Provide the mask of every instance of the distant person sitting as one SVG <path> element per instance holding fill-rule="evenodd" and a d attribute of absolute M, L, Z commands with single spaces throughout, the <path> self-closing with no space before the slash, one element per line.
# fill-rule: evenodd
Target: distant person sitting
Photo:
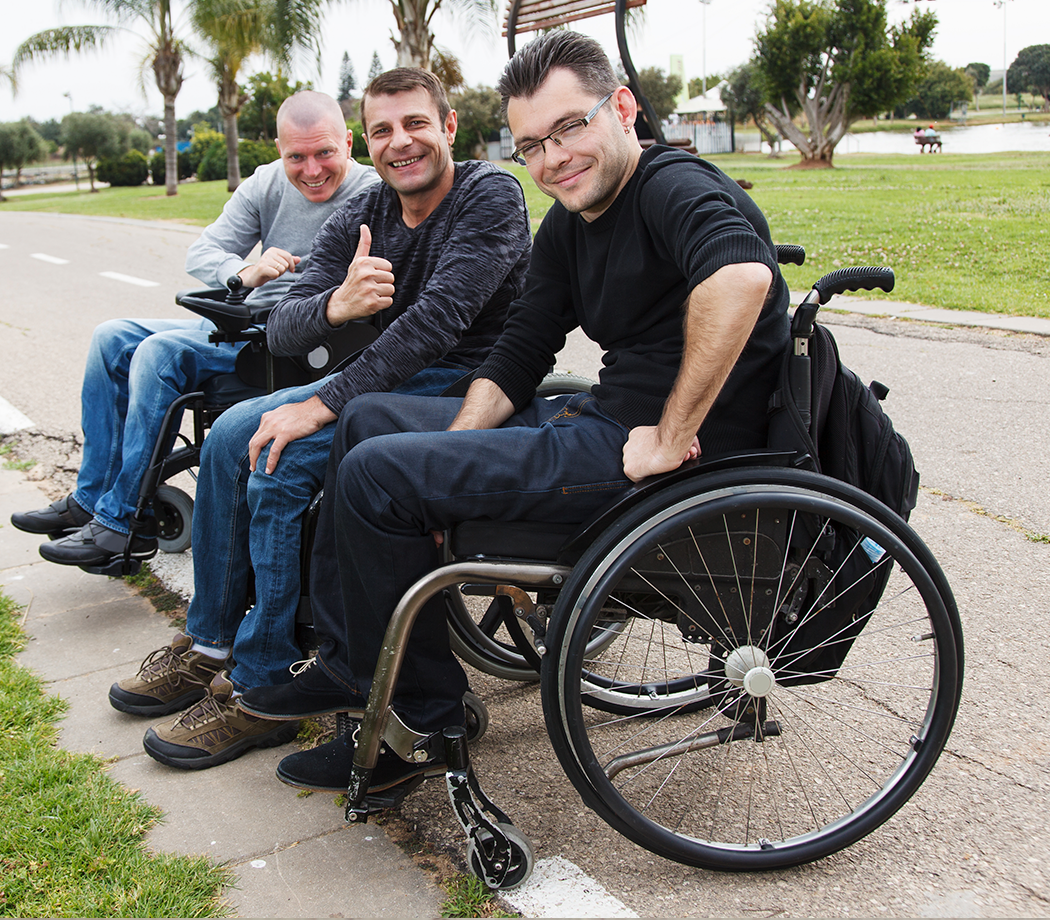
<path fill-rule="evenodd" d="M 122 554 L 130 538 L 132 557 L 146 557 L 156 552 L 156 537 L 129 533 L 139 490 L 168 406 L 181 394 L 194 391 L 213 375 L 233 373 L 241 344 L 209 342 L 215 324 L 203 318 L 189 319 L 116 319 L 98 325 L 92 337 L 82 387 L 83 456 L 74 492 L 42 509 L 12 514 L 12 525 L 26 532 L 54 537 L 39 548 L 44 559 L 61 564 L 99 566 Z M 236 273 L 250 290 L 246 303 L 254 310 L 272 306 L 285 296 L 308 263 L 315 235 L 331 214 L 357 194 L 380 180 L 373 167 L 356 164 L 350 156 L 351 137 L 337 102 L 325 94 L 309 91 L 289 96 L 277 114 L 279 161 L 261 166 L 239 186 L 216 221 L 206 228 L 187 253 L 186 271 L 208 286 L 221 287 Z M 258 243 L 263 252 L 255 264 L 245 258 Z"/>

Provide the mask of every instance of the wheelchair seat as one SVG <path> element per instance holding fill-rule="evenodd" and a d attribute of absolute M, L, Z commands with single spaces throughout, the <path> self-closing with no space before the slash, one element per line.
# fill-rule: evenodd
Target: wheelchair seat
<path fill-rule="evenodd" d="M 266 394 L 266 389 L 246 382 L 236 373 L 230 373 L 217 375 L 206 380 L 201 389 L 203 394 L 205 407 L 209 409 L 227 408 L 239 402 Z"/>

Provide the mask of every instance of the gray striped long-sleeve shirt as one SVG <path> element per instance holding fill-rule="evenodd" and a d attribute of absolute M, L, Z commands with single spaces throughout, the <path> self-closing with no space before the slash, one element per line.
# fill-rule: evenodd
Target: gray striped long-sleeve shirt
<path fill-rule="evenodd" d="M 352 364 L 324 384 L 316 395 L 336 414 L 351 398 L 365 392 L 388 391 L 437 361 L 474 368 L 482 362 L 502 330 L 509 304 L 521 293 L 531 248 L 531 231 L 522 191 L 515 177 L 488 162 L 470 161 L 455 164 L 454 186 L 432 213 L 418 227 L 408 228 L 402 220 L 400 202 L 392 188 L 381 183 L 352 200 L 330 217 L 316 237 L 308 270 L 271 314 L 267 329 L 268 346 L 277 355 L 305 354 L 322 343 L 333 330 L 325 316 L 330 295 L 342 283 L 357 248 L 360 224 L 368 224 L 372 235 L 371 255 L 387 259 L 393 267 L 395 293 L 392 306 L 370 318 L 381 334 Z"/>

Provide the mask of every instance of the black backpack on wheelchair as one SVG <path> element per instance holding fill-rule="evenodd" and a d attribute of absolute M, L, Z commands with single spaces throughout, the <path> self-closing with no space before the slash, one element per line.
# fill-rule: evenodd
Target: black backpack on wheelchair
<path fill-rule="evenodd" d="M 908 442 L 897 432 L 881 404 L 889 389 L 876 381 L 865 387 L 854 372 L 842 364 L 833 334 L 815 321 L 818 309 L 833 293 L 861 288 L 893 290 L 893 271 L 885 268 L 851 268 L 833 272 L 821 279 L 796 310 L 791 325 L 791 345 L 782 365 L 780 385 L 771 398 L 768 446 L 797 452 L 797 465 L 859 487 L 906 521 L 916 504 L 919 478 Z M 885 550 L 870 540 L 858 546 L 851 536 L 827 532 L 819 540 L 823 553 L 804 562 L 813 572 L 804 582 L 811 596 L 827 598 L 817 614 L 792 627 L 782 653 L 799 684 L 832 678 L 884 592 L 891 570 L 878 564 Z M 800 543 L 812 547 L 815 534 L 806 533 Z"/>

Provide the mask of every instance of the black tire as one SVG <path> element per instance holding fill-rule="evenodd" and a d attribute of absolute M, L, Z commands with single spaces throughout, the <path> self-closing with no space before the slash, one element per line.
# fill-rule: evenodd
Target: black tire
<path fill-rule="evenodd" d="M 511 848 L 510 865 L 507 869 L 503 883 L 498 886 L 498 890 L 509 890 L 519 887 L 531 876 L 535 861 L 534 852 L 530 841 L 512 825 L 498 821 L 497 826 L 508 839 Z M 476 837 L 472 836 L 468 841 L 467 854 L 467 862 L 472 874 L 487 884 L 483 864 L 486 858 L 484 851 L 493 836 L 482 830 Z"/>
<path fill-rule="evenodd" d="M 184 491 L 171 485 L 161 484 L 157 489 L 153 504 L 157 525 L 159 549 L 166 553 L 180 553 L 191 547 L 192 531 L 193 499 Z"/>
<path fill-rule="evenodd" d="M 754 469 L 717 473 L 671 486 L 631 510 L 592 545 L 568 578 L 550 624 L 541 687 L 547 728 L 559 760 L 585 801 L 610 825 L 643 847 L 674 861 L 715 870 L 747 871 L 790 867 L 835 853 L 879 827 L 905 803 L 928 775 L 949 736 L 958 705 L 962 679 L 962 631 L 951 590 L 932 555 L 909 525 L 867 494 L 822 476 L 795 470 Z M 628 692 L 642 685 L 654 689 L 646 708 L 632 717 L 607 718 L 583 705 L 585 672 L 604 673 Z M 712 704 L 706 712 L 688 715 L 668 693 L 664 709 L 656 705 L 668 680 L 707 685 Z M 599 659 L 589 656 L 594 626 L 612 610 L 624 611 L 625 628 Z"/>
<path fill-rule="evenodd" d="M 507 608 L 497 597 L 488 605 L 475 601 L 468 603 L 458 589 L 449 589 L 445 594 L 451 647 L 458 656 L 475 668 L 500 679 L 516 681 L 538 681 L 539 659 L 513 613 L 507 614 Z M 594 384 L 592 379 L 569 373 L 553 372 L 543 378 L 537 389 L 537 395 L 545 398 L 589 392 Z"/>

